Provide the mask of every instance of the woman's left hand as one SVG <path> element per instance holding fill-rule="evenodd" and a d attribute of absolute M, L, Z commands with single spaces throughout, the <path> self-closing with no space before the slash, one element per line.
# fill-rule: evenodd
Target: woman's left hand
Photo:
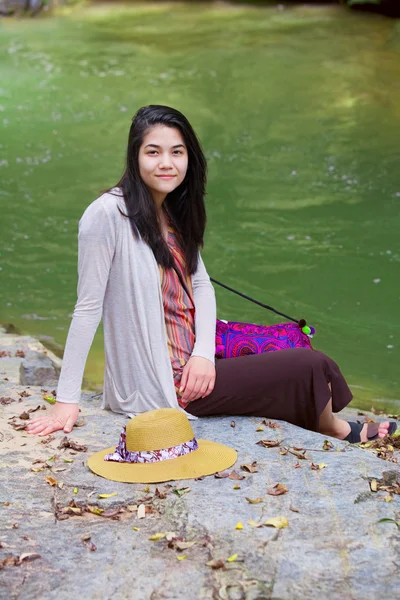
<path fill-rule="evenodd" d="M 203 357 L 193 356 L 187 362 L 183 370 L 181 381 L 180 392 L 184 401 L 191 401 L 208 396 L 214 388 L 216 376 L 215 366 L 211 361 Z"/>

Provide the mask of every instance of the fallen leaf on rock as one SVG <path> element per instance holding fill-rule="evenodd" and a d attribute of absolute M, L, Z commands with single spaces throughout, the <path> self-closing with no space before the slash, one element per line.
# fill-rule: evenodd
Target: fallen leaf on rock
<path fill-rule="evenodd" d="M 264 431 L 264 428 L 261 426 L 259 426 L 256 430 L 256 432 L 260 432 Z"/>
<path fill-rule="evenodd" d="M 334 445 L 334 444 L 328 440 L 326 439 L 325 438 L 323 445 L 323 450 L 327 451 L 335 446 Z"/>
<path fill-rule="evenodd" d="M 0 352 L 0 358 L 7 357 L 11 357 L 11 353 L 8 351 L 3 350 L 1 351 Z"/>
<path fill-rule="evenodd" d="M 400 521 L 397 521 L 391 518 L 383 518 L 379 520 L 378 523 L 387 522 L 393 523 L 398 527 L 396 528 L 400 529 Z"/>
<path fill-rule="evenodd" d="M 87 541 L 91 539 L 91 534 L 87 533 L 83 535 L 81 539 L 83 541 Z"/>
<path fill-rule="evenodd" d="M 283 447 L 279 452 L 280 455 L 287 455 L 289 451 L 289 449 L 285 447 Z"/>
<path fill-rule="evenodd" d="M 31 414 L 32 413 L 36 412 L 36 411 L 40 410 L 40 405 L 37 405 L 36 408 L 32 408 L 28 409 L 28 411 L 27 412 Z"/>
<path fill-rule="evenodd" d="M 16 392 L 18 393 L 20 397 L 29 397 L 32 395 L 30 394 L 25 390 L 21 391 L 23 392 Z M 34 410 L 36 410 L 35 408 Z M 31 412 L 30 410 L 29 412 Z"/>
<path fill-rule="evenodd" d="M 248 523 L 250 526 L 258 528 L 263 526 L 263 523 L 259 523 L 251 519 L 248 522 Z"/>
<path fill-rule="evenodd" d="M 235 554 L 231 555 L 231 556 L 227 558 L 227 562 L 231 563 L 232 562 L 236 561 L 238 557 L 238 554 Z"/>
<path fill-rule="evenodd" d="M 63 458 L 63 461 L 66 463 L 73 463 L 74 461 L 74 459 Z"/>
<path fill-rule="evenodd" d="M 160 499 L 164 499 L 166 498 L 168 493 L 169 493 L 169 490 L 156 488 L 155 491 L 155 496 L 159 498 Z"/>
<path fill-rule="evenodd" d="M 297 462 L 294 466 L 294 468 L 301 468 L 301 466 L 299 462 Z"/>
<path fill-rule="evenodd" d="M 47 483 L 51 486 L 56 486 L 57 484 L 57 480 L 54 478 L 50 476 L 47 476 L 46 479 L 46 483 Z"/>
<path fill-rule="evenodd" d="M 105 512 L 104 509 L 97 507 L 99 506 L 91 505 L 87 505 L 86 507 L 88 511 L 92 513 L 92 514 L 101 515 Z"/>
<path fill-rule="evenodd" d="M 55 439 L 55 436 L 51 434 L 47 436 L 45 436 L 47 437 L 41 440 L 40 439 L 40 443 L 44 445 L 47 445 Z"/>
<path fill-rule="evenodd" d="M 0 400 L 0 405 L 4 405 L 2 406 L 8 405 L 17 401 L 10 397 L 1 397 Z"/>
<path fill-rule="evenodd" d="M 144 487 L 142 491 L 145 493 L 149 493 L 150 491 L 150 489 L 148 485 Z"/>
<path fill-rule="evenodd" d="M 329 466 L 325 463 L 321 462 L 322 463 L 318 463 L 317 465 L 320 470 L 328 467 Z"/>
<path fill-rule="evenodd" d="M 237 472 L 236 470 L 232 470 L 230 474 L 228 476 L 230 480 L 243 480 L 245 477 Z"/>
<path fill-rule="evenodd" d="M 242 522 L 239 521 L 236 526 L 235 529 L 237 530 L 241 530 L 243 529 L 243 525 Z"/>
<path fill-rule="evenodd" d="M 218 472 L 214 474 L 214 477 L 218 479 L 223 478 L 228 478 L 229 476 L 229 472 L 227 471 L 223 471 L 225 472 Z"/>
<path fill-rule="evenodd" d="M 139 528 L 134 526 L 133 525 L 132 530 L 137 531 L 139 531 Z"/>
<path fill-rule="evenodd" d="M 178 557 L 177 555 L 177 560 L 181 561 L 186 559 L 189 556 L 187 555 L 179 555 Z"/>
<path fill-rule="evenodd" d="M 41 558 L 41 555 L 37 553 L 22 553 L 19 558 L 19 562 L 21 563 L 25 561 L 29 561 L 39 559 L 37 558 Z"/>
<path fill-rule="evenodd" d="M 44 394 L 43 397 L 44 400 L 50 404 L 52 404 L 52 405 L 56 403 L 56 399 L 52 396 L 47 394 Z"/>
<path fill-rule="evenodd" d="M 263 419 L 261 423 L 272 429 L 275 429 L 280 428 L 280 424 L 275 422 L 266 420 L 267 419 Z"/>
<path fill-rule="evenodd" d="M 64 485 L 64 482 L 58 482 L 58 487 L 59 489 L 63 489 Z"/>
<path fill-rule="evenodd" d="M 83 542 L 86 547 L 92 552 L 97 550 L 97 548 L 95 544 L 89 539 L 90 540 L 86 541 Z"/>
<path fill-rule="evenodd" d="M 177 488 L 171 491 L 173 491 L 176 495 L 181 496 L 185 494 L 190 492 L 191 490 L 191 488 L 187 487 L 179 489 Z"/>
<path fill-rule="evenodd" d="M 161 533 L 156 533 L 149 537 L 148 539 L 151 541 L 158 541 L 165 538 L 166 537 L 168 532 L 159 532 Z"/>
<path fill-rule="evenodd" d="M 116 507 L 118 508 L 112 508 L 105 510 L 104 511 L 101 516 L 105 518 L 116 519 L 118 520 L 120 518 L 120 514 L 122 511 L 121 507 Z"/>
<path fill-rule="evenodd" d="M 68 449 L 68 448 L 76 451 L 77 452 L 85 452 L 89 449 L 86 445 L 80 444 L 70 439 L 66 436 L 61 440 L 61 441 L 58 447 L 58 449 Z"/>
<path fill-rule="evenodd" d="M 140 504 L 138 507 L 137 513 L 137 517 L 138 519 L 142 519 L 145 518 L 146 510 L 146 508 L 144 504 Z"/>
<path fill-rule="evenodd" d="M 294 448 L 289 448 L 288 451 L 299 459 L 301 460 L 305 460 L 307 459 L 306 454 L 306 450 Z"/>
<path fill-rule="evenodd" d="M 263 525 L 266 526 L 271 526 L 279 529 L 286 528 L 288 527 L 289 523 L 287 518 L 283 516 L 276 516 L 278 517 L 271 518 L 264 522 Z"/>
<path fill-rule="evenodd" d="M 241 486 L 238 484 L 237 484 L 233 486 L 233 489 L 236 490 L 241 489 Z"/>
<path fill-rule="evenodd" d="M 250 497 L 245 497 L 246 501 L 247 501 L 251 504 L 256 504 L 260 503 L 264 501 L 264 499 L 263 497 L 259 497 L 254 499 L 248 498 Z"/>
<path fill-rule="evenodd" d="M 25 358 L 25 352 L 22 350 L 17 350 L 15 353 L 15 357 L 24 358 Z"/>
<path fill-rule="evenodd" d="M 235 421 L 231 421 L 230 426 L 233 428 L 235 428 Z"/>
<path fill-rule="evenodd" d="M 370 483 L 370 488 L 372 492 L 377 492 L 378 490 L 377 480 L 376 479 L 372 479 Z"/>
<path fill-rule="evenodd" d="M 26 423 L 17 423 L 13 421 L 9 423 L 14 429 L 14 430 L 18 431 L 25 430 L 27 425 Z"/>
<path fill-rule="evenodd" d="M 289 510 L 293 511 L 291 512 L 299 513 L 300 511 L 300 510 L 296 508 L 291 505 L 289 508 Z"/>
<path fill-rule="evenodd" d="M 78 419 L 74 425 L 72 427 L 79 428 L 85 425 L 86 423 L 85 419 L 83 417 L 79 419 Z"/>
<path fill-rule="evenodd" d="M 206 564 L 206 566 L 208 566 L 215 570 L 219 569 L 224 568 L 224 561 L 221 559 L 215 560 L 217 559 L 215 559 L 208 561 Z"/>
<path fill-rule="evenodd" d="M 267 494 L 274 496 L 277 496 L 282 495 L 288 492 L 288 488 L 284 485 L 280 483 L 277 483 L 272 489 L 268 490 L 267 489 Z"/>
<path fill-rule="evenodd" d="M 73 493 L 76 494 L 78 493 L 78 489 L 76 486 L 73 490 Z"/>
<path fill-rule="evenodd" d="M 390 494 L 386 496 L 384 496 L 384 501 L 388 503 L 389 502 L 393 501 L 393 496 Z"/>
<path fill-rule="evenodd" d="M 250 473 L 254 473 L 258 472 L 258 468 L 257 461 L 254 461 L 250 464 L 245 464 L 241 465 L 241 469 L 246 471 Z"/>
<path fill-rule="evenodd" d="M 255 443 L 258 445 L 260 445 L 266 448 L 278 447 L 280 444 L 280 442 L 276 440 L 261 440 Z"/>
<path fill-rule="evenodd" d="M 100 499 L 104 499 L 116 496 L 118 493 L 119 492 L 114 492 L 112 493 L 108 493 L 98 494 L 98 498 Z"/>
<path fill-rule="evenodd" d="M 177 550 L 180 551 L 185 550 L 191 547 L 196 544 L 196 541 L 176 541 L 174 545 Z"/>

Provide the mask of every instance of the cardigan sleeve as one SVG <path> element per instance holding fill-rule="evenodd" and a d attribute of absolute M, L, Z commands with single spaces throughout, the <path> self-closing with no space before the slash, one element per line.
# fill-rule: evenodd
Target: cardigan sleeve
<path fill-rule="evenodd" d="M 79 403 L 84 370 L 89 351 L 102 316 L 103 302 L 111 266 L 115 250 L 116 238 L 115 225 L 111 216 L 107 211 L 100 198 L 91 204 L 84 213 L 79 223 L 78 246 L 78 278 L 77 299 L 66 343 L 61 371 L 57 391 L 57 401 L 68 403 Z"/>
<path fill-rule="evenodd" d="M 191 356 L 197 356 L 206 358 L 214 363 L 215 361 L 215 344 L 216 322 L 216 306 L 215 293 L 208 274 L 200 255 L 199 256 L 199 261 L 197 270 L 192 277 L 192 282 L 195 311 L 195 344 Z"/>

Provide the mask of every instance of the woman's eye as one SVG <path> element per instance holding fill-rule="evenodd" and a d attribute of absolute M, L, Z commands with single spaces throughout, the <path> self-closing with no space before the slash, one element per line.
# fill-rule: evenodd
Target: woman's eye
<path fill-rule="evenodd" d="M 149 155 L 155 155 L 156 153 L 156 152 L 154 149 L 153 151 L 149 151 L 148 154 Z"/>
<path fill-rule="evenodd" d="M 177 150 L 173 152 L 175 153 L 173 154 L 178 155 L 182 155 L 182 151 L 178 150 Z"/>

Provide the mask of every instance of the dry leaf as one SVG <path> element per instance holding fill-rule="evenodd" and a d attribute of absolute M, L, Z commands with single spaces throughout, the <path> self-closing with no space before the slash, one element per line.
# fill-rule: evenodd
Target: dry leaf
<path fill-rule="evenodd" d="M 76 451 L 77 452 L 86 452 L 88 449 L 88 447 L 84 445 L 78 443 L 70 439 L 66 436 L 61 440 L 59 447 L 58 445 L 58 449 L 68 449 L 68 448 Z"/>
<path fill-rule="evenodd" d="M 241 530 L 243 529 L 243 525 L 242 522 L 239 521 L 236 526 L 235 529 L 237 530 Z"/>
<path fill-rule="evenodd" d="M 165 538 L 166 537 L 168 532 L 162 532 L 160 533 L 156 533 L 149 537 L 148 539 L 151 541 L 158 541 Z"/>
<path fill-rule="evenodd" d="M 259 523 L 251 519 L 248 522 L 248 523 L 250 526 L 258 528 L 263 526 L 263 524 L 261 523 Z"/>
<path fill-rule="evenodd" d="M 288 527 L 289 523 L 287 518 L 283 516 L 279 516 L 277 517 L 271 518 L 264 522 L 263 525 L 266 526 L 271 526 L 279 529 L 286 528 Z"/>
<path fill-rule="evenodd" d="M 218 472 L 214 474 L 214 477 L 218 479 L 223 478 L 228 478 L 229 476 L 229 472 L 227 471 L 223 471 L 225 472 Z"/>
<path fill-rule="evenodd" d="M 86 507 L 88 511 L 92 513 L 97 515 L 101 515 L 104 513 L 104 509 L 102 509 L 97 506 L 87 505 Z"/>
<path fill-rule="evenodd" d="M 237 472 L 236 470 L 232 470 L 232 472 L 228 475 L 229 479 L 234 480 L 243 480 L 245 477 Z"/>
<path fill-rule="evenodd" d="M 75 494 L 78 494 L 78 489 L 76 486 L 73 490 L 74 495 Z"/>
<path fill-rule="evenodd" d="M 215 570 L 217 569 L 224 568 L 224 562 L 221 558 L 217 560 L 214 559 L 209 561 L 206 564 L 206 566 L 208 566 Z"/>
<path fill-rule="evenodd" d="M 108 493 L 98 494 L 98 498 L 100 499 L 104 499 L 116 496 L 118 493 L 119 492 L 114 492 L 112 493 Z"/>
<path fill-rule="evenodd" d="M 282 495 L 288 492 L 288 488 L 284 485 L 280 483 L 277 483 L 272 489 L 268 490 L 267 489 L 267 494 L 274 496 L 277 496 Z"/>
<path fill-rule="evenodd" d="M 10 404 L 17 401 L 10 397 L 1 397 L 0 400 L 0 405 L 4 405 L 3 406 Z"/>
<path fill-rule="evenodd" d="M 233 487 L 234 491 L 235 490 L 241 489 L 241 486 L 239 484 L 235 484 Z"/>
<path fill-rule="evenodd" d="M 54 486 L 57 485 L 57 480 L 54 478 L 50 476 L 48 476 L 46 477 L 46 481 L 50 486 Z"/>
<path fill-rule="evenodd" d="M 140 504 L 138 507 L 137 513 L 137 517 L 138 519 L 142 519 L 145 518 L 146 510 L 146 508 L 144 504 Z"/>
<path fill-rule="evenodd" d="M 280 445 L 280 442 L 276 440 L 261 440 L 256 443 L 258 445 L 264 446 L 262 447 L 269 448 L 276 447 Z"/>
<path fill-rule="evenodd" d="M 227 558 L 227 562 L 231 563 L 232 562 L 236 561 L 238 557 L 238 554 L 233 554 L 233 555 Z"/>
<path fill-rule="evenodd" d="M 177 560 L 181 561 L 186 559 L 189 556 L 187 555 L 179 555 L 181 556 L 177 556 Z"/>
<path fill-rule="evenodd" d="M 258 468 L 257 461 L 254 461 L 250 464 L 245 464 L 241 465 L 241 469 L 246 471 L 250 473 L 254 473 L 258 472 Z"/>
<path fill-rule="evenodd" d="M 264 431 L 264 428 L 261 426 L 259 426 L 256 430 L 256 432 L 260 432 Z"/>
<path fill-rule="evenodd" d="M 191 491 L 191 488 L 187 487 L 179 489 L 177 488 L 172 490 L 173 492 L 179 496 L 181 496 Z"/>
<path fill-rule="evenodd" d="M 327 450 L 326 451 L 334 447 L 334 444 L 328 440 L 326 439 L 325 438 L 323 445 L 323 450 Z"/>
<path fill-rule="evenodd" d="M 372 479 L 370 482 L 370 488 L 372 492 L 377 492 L 378 490 L 377 480 L 376 479 Z"/>
<path fill-rule="evenodd" d="M 244 498 L 251 504 L 257 504 L 263 502 L 264 498 L 263 497 L 259 497 L 255 499 L 251 499 L 247 497 Z"/>
<path fill-rule="evenodd" d="M 24 420 L 29 420 L 30 418 L 30 416 L 28 412 L 25 411 L 19 415 L 19 419 Z"/>
<path fill-rule="evenodd" d="M 19 562 L 29 561 L 41 558 L 41 555 L 36 553 L 22 553 L 19 558 Z"/>
<path fill-rule="evenodd" d="M 299 462 L 297 462 L 294 467 L 295 468 L 301 468 L 301 466 Z"/>
<path fill-rule="evenodd" d="M 393 496 L 390 494 L 386 496 L 384 496 L 384 501 L 387 503 L 393 501 Z"/>
<path fill-rule="evenodd" d="M 231 421 L 230 426 L 233 428 L 235 428 L 235 421 Z"/>
<path fill-rule="evenodd" d="M 299 513 L 300 511 L 300 510 L 296 508 L 291 505 L 289 508 L 289 510 L 293 511 L 291 512 Z"/>
<path fill-rule="evenodd" d="M 321 463 L 323 462 L 317 464 L 317 465 L 320 470 L 325 468 L 329 466 L 325 463 Z"/>
<path fill-rule="evenodd" d="M 134 526 L 133 525 L 132 530 L 137 531 L 139 531 L 139 528 Z"/>

